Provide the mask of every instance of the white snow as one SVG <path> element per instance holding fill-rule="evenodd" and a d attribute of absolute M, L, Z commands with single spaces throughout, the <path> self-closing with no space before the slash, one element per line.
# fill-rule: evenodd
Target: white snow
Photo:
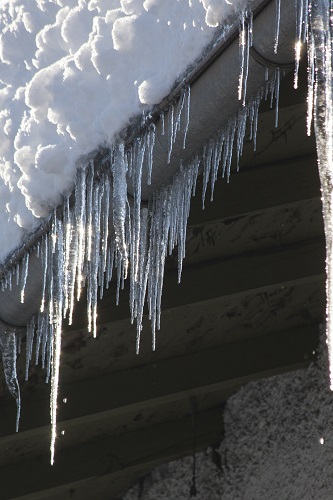
<path fill-rule="evenodd" d="M 39 218 L 47 215 L 73 187 L 78 159 L 104 143 L 111 144 L 118 132 L 129 124 L 130 118 L 162 100 L 168 94 L 174 82 L 199 55 L 215 33 L 215 29 L 235 8 L 245 4 L 245 0 L 129 0 L 33 0 L 26 2 L 19 0 L 2 0 L 0 8 L 0 230 L 1 237 L 0 262 L 19 244 L 23 236 L 39 224 Z"/>

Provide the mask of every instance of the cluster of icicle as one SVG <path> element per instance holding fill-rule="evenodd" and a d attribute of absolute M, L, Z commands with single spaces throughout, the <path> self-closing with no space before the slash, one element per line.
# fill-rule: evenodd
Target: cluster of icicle
<path fill-rule="evenodd" d="M 155 334 L 160 326 L 161 305 L 165 259 L 178 246 L 178 281 L 181 279 L 182 264 L 185 254 L 186 231 L 191 199 L 195 192 L 198 173 L 203 172 L 202 200 L 204 205 L 207 188 L 210 183 L 212 200 L 219 169 L 222 163 L 222 176 L 229 177 L 234 146 L 240 158 L 248 120 L 250 124 L 251 134 L 255 144 L 260 101 L 270 94 L 272 99 L 278 95 L 279 78 L 273 78 L 234 118 L 205 145 L 202 155 L 194 158 L 186 165 L 181 165 L 171 182 L 155 192 L 146 205 L 141 203 L 141 172 L 146 161 L 151 171 L 156 129 L 153 125 L 127 149 L 122 142 L 117 144 L 103 157 L 97 169 L 94 160 L 90 160 L 79 167 L 73 199 L 67 196 L 61 209 L 55 210 L 50 219 L 50 229 L 35 249 L 37 257 L 41 259 L 43 271 L 43 295 L 39 315 L 28 324 L 26 339 L 26 379 L 33 354 L 34 336 L 36 364 L 41 357 L 42 367 L 46 367 L 47 379 L 51 378 L 52 463 L 56 433 L 56 415 L 62 323 L 65 317 L 71 325 L 75 303 L 80 297 L 82 288 L 86 288 L 88 327 L 95 338 L 97 331 L 97 296 L 103 297 L 104 288 L 108 288 L 115 273 L 117 288 L 116 301 L 128 275 L 130 283 L 130 310 L 132 323 L 136 319 L 137 329 L 136 349 L 139 353 L 139 347 L 144 307 L 147 302 L 152 332 L 152 348 L 155 349 Z M 20 270 L 16 272 L 21 288 L 21 296 L 23 301 L 29 265 L 29 254 L 25 254 Z M 169 154 L 180 122 L 180 113 L 174 113 L 173 121 L 169 125 L 170 146 Z M 189 116 L 189 87 L 186 87 L 184 113 Z M 128 182 L 132 182 L 134 197 L 128 198 Z M 3 287 L 11 286 L 12 275 L 8 275 Z M 183 131 L 185 141 L 188 121 Z"/>
<path fill-rule="evenodd" d="M 249 128 L 255 149 L 259 107 L 261 100 L 269 98 L 276 101 L 276 123 L 278 116 L 278 103 L 280 79 L 280 69 L 276 69 L 273 78 L 250 99 L 245 99 L 250 46 L 252 42 L 252 15 L 248 13 L 241 23 L 239 99 L 243 103 L 238 113 L 206 143 L 203 150 L 186 164 L 180 162 L 179 169 L 170 182 L 155 192 L 146 204 L 141 201 L 142 172 L 144 167 L 148 170 L 148 184 L 151 177 L 156 130 L 155 124 L 150 123 L 140 137 L 135 138 L 130 145 L 119 142 L 93 159 L 82 161 L 77 174 L 74 196 L 65 198 L 63 206 L 54 211 L 50 219 L 50 229 L 35 250 L 43 268 L 43 297 L 38 317 L 32 319 L 27 328 L 26 379 L 35 344 L 35 361 L 41 360 L 51 381 L 51 463 L 55 462 L 54 455 L 62 323 L 65 317 L 71 324 L 75 302 L 80 298 L 82 288 L 86 288 L 88 327 L 96 337 L 97 329 L 97 299 L 109 285 L 114 274 L 117 285 L 117 299 L 127 277 L 130 283 L 130 308 L 131 320 L 137 323 L 137 353 L 139 349 L 144 307 L 147 302 L 152 331 L 152 346 L 155 350 L 155 335 L 160 326 L 161 304 L 165 259 L 177 246 L 178 252 L 178 280 L 181 278 L 182 264 L 185 254 L 186 230 L 191 198 L 195 193 L 198 174 L 203 174 L 202 200 L 204 205 L 207 188 L 211 185 L 211 200 L 219 171 L 229 179 L 234 149 L 239 161 L 246 132 Z M 295 85 L 297 80 L 299 45 L 309 36 L 309 103 L 313 102 L 313 86 L 316 92 L 331 92 L 318 80 L 313 84 L 317 45 L 315 28 L 308 30 L 308 0 L 296 0 L 298 15 Z M 160 117 L 163 126 L 160 133 L 168 135 L 169 148 L 168 157 L 169 162 L 177 134 L 182 134 L 184 149 L 190 117 L 190 88 L 187 84 L 181 94 L 178 105 L 170 104 L 164 125 L 164 112 Z M 0 339 L 8 386 L 17 401 L 19 420 L 20 400 L 15 365 L 17 345 L 15 332 L 7 342 L 0 331 Z M 22 287 L 22 301 L 29 267 L 29 254 L 26 254 L 16 276 Z M 3 288 L 10 287 L 13 271 L 3 281 Z M 280 4 L 277 0 L 277 40 L 278 34 Z M 127 195 L 129 184 L 133 193 L 132 198 Z M 332 94 L 326 96 L 332 107 Z"/>

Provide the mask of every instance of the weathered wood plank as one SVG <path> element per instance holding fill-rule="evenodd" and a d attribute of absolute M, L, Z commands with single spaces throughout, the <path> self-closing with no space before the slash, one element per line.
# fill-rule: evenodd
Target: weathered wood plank
<path fill-rule="evenodd" d="M 281 245 L 287 245 L 313 238 L 320 237 L 324 234 L 321 198 L 312 198 L 268 210 L 264 210 L 243 216 L 215 221 L 188 227 L 186 242 L 186 257 L 183 263 L 184 267 L 213 259 L 256 251 L 261 251 L 273 247 L 277 247 Z M 177 252 L 173 252 L 172 256 L 167 259 L 167 271 L 178 266 Z"/>
<path fill-rule="evenodd" d="M 241 294 L 250 290 L 256 291 L 272 289 L 301 282 L 320 281 L 324 283 L 325 275 L 325 247 L 324 238 L 316 238 L 311 240 L 273 249 L 215 260 L 184 268 L 181 283 L 177 285 L 177 271 L 170 271 L 165 276 L 162 303 L 163 310 L 188 304 L 200 302 L 223 296 L 234 294 Z M 98 320 L 100 324 L 127 318 L 129 314 L 129 301 L 127 287 L 121 292 L 119 306 L 114 306 L 116 295 L 115 285 L 112 285 L 105 294 L 105 298 L 99 302 L 98 311 Z M 68 331 L 85 327 L 86 323 L 84 301 L 77 306 L 74 316 L 74 327 L 69 327 Z"/>
<path fill-rule="evenodd" d="M 205 210 L 202 210 L 201 195 L 201 189 L 197 188 L 198 194 L 192 200 L 189 221 L 189 226 L 198 225 L 209 222 L 231 218 L 298 202 L 304 200 L 316 198 L 320 199 L 320 185 L 315 154 L 282 161 L 275 162 L 255 167 L 242 169 L 238 172 L 233 173 L 228 184 L 223 180 L 217 180 L 214 192 L 214 202 L 210 202 L 210 191 L 208 187 Z"/>

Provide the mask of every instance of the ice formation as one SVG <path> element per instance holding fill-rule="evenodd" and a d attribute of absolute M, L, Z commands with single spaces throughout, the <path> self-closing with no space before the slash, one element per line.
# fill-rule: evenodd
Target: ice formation
<path fill-rule="evenodd" d="M 9 390 L 12 395 L 16 400 L 17 407 L 16 428 L 16 432 L 18 431 L 19 425 L 21 405 L 20 394 L 20 389 L 16 369 L 16 360 L 20 344 L 21 336 L 22 332 L 18 329 L 13 328 L 1 322 L 0 325 L 0 349 L 2 356 L 2 360 L 6 383 Z"/>
<path fill-rule="evenodd" d="M 131 116 L 140 110 L 140 104 L 151 105 L 165 95 L 175 79 L 193 57 L 184 50 L 186 62 L 177 60 L 166 80 L 163 72 L 159 77 L 165 82 L 161 87 L 148 71 L 141 83 L 137 79 L 132 89 L 124 85 L 124 101 L 119 96 L 119 109 L 110 108 L 92 92 L 97 80 L 102 79 L 111 97 L 118 76 L 122 84 L 129 79 L 123 73 L 133 59 L 125 59 L 131 47 L 137 40 L 137 33 L 145 30 L 144 15 L 155 16 L 155 23 L 166 21 L 163 2 L 148 0 L 144 2 L 121 1 L 121 9 L 108 10 L 104 2 L 82 0 L 75 8 L 63 7 L 61 2 L 39 2 L 35 6 L 48 16 L 56 14 L 56 22 L 39 31 L 23 7 L 14 13 L 28 33 L 38 30 L 36 59 L 25 61 L 25 69 L 19 68 L 25 74 L 47 57 L 54 57 L 54 63 L 38 72 L 15 93 L 15 101 L 19 107 L 25 94 L 25 106 L 30 107 L 16 130 L 17 135 L 12 145 L 6 138 L 3 152 L 4 164 L 8 166 L 10 154 L 14 157 L 21 173 L 15 172 L 15 185 L 7 179 L 9 187 L 14 191 L 20 188 L 33 215 L 43 215 L 46 200 L 38 197 L 38 182 L 45 183 L 47 203 L 58 202 L 60 192 L 65 193 L 65 201 L 48 218 L 49 230 L 31 253 L 26 255 L 20 267 L 9 270 L 2 283 L 3 289 L 10 288 L 13 278 L 21 284 L 21 297 L 23 301 L 30 259 L 41 259 L 43 270 L 43 293 L 39 315 L 29 323 L 27 331 L 27 376 L 35 338 L 36 362 L 40 357 L 51 381 L 51 464 L 54 457 L 62 320 L 67 317 L 71 324 L 74 304 L 84 286 L 87 294 L 88 328 L 96 337 L 97 299 L 116 273 L 118 296 L 128 274 L 130 285 L 130 313 L 137 326 L 137 353 L 139 349 L 144 306 L 147 302 L 152 328 L 152 346 L 155 350 L 155 333 L 159 328 L 165 257 L 178 247 L 178 276 L 180 280 L 185 248 L 186 228 L 191 198 L 195 192 L 198 173 L 203 173 L 203 205 L 209 183 L 212 196 L 219 169 L 229 179 L 234 148 L 238 159 L 241 155 L 247 122 L 255 145 L 259 105 L 262 99 L 276 100 L 276 121 L 278 117 L 280 70 L 276 69 L 271 79 L 253 96 L 247 96 L 247 80 L 250 47 L 252 42 L 252 12 L 246 8 L 240 15 L 240 43 L 239 112 L 205 144 L 203 150 L 185 164 L 180 160 L 178 170 L 169 182 L 154 192 L 147 202 L 142 202 L 141 195 L 143 167 L 148 171 L 149 184 L 153 167 L 153 152 L 158 133 L 167 136 L 169 161 L 177 135 L 181 134 L 184 149 L 190 118 L 190 87 L 186 82 L 177 103 L 171 102 L 158 118 L 163 125 L 159 130 L 146 114 L 141 134 L 128 143 L 117 133 Z M 318 149 L 324 177 L 330 179 L 327 167 L 332 150 L 327 151 L 326 136 L 330 115 L 326 105 L 325 123 L 317 109 L 321 94 L 331 103 L 328 69 L 317 74 L 316 81 L 312 81 L 314 64 L 323 52 L 327 61 L 331 53 L 322 46 L 323 36 L 329 36 L 330 29 L 317 28 L 315 10 L 310 2 L 310 29 L 307 24 L 308 0 L 297 0 L 296 47 L 308 36 L 310 64 L 309 79 L 314 102 Z M 222 14 L 214 1 L 189 2 L 191 15 L 205 12 L 207 24 L 191 18 L 195 36 L 198 25 L 204 36 L 194 50 L 202 50 L 208 39 L 207 26 L 217 25 Z M 12 361 L 6 368 L 6 376 L 12 393 L 19 403 L 14 355 L 10 354 Z M 62 115 L 72 96 L 77 91 L 86 105 L 79 100 L 72 116 Z M 90 102 L 95 106 L 94 99 L 102 106 L 94 116 L 93 129 L 81 130 L 91 118 Z M 74 87 L 65 95 L 57 96 L 62 77 L 66 88 L 66 80 L 74 81 Z M 176 1 L 167 6 L 177 29 L 176 15 L 182 3 Z M 281 3 L 277 1 L 275 50 L 278 46 Z M 88 44 L 84 42 L 84 25 L 93 18 L 93 28 Z M 14 116 L 5 113 L 5 131 L 14 133 Z M 111 27 L 114 46 L 110 51 L 102 33 Z M 69 194 L 75 159 L 78 168 L 73 197 Z M 4 83 L 2 94 L 5 103 L 9 92 L 12 99 L 10 83 Z M 61 142 L 49 143 L 51 130 L 63 138 Z M 35 184 L 30 171 L 37 167 L 42 178 Z M 2 43 L 2 60 L 6 62 L 10 45 Z M 106 63 L 120 64 L 115 75 Z M 8 28 L 5 32 L 10 39 L 13 28 L 5 17 Z M 122 109 L 123 102 L 133 102 L 130 111 Z M 14 331 L 10 353 L 16 352 Z M 50 181 L 57 186 L 51 193 L 48 189 Z M 81 72 L 88 73 L 88 79 L 81 80 Z M 9 81 L 16 69 L 8 70 Z M 119 63 L 119 52 L 125 58 Z M 75 38 L 70 34 L 75 27 Z M 187 37 L 182 42 L 186 49 Z M 153 46 L 149 39 L 145 45 Z M 299 52 L 296 48 L 296 65 Z M 96 9 L 100 15 L 94 18 Z M 331 303 L 329 286 L 329 309 Z M 9 352 L 5 345 L 3 353 Z"/>
<path fill-rule="evenodd" d="M 332 203 L 333 191 L 333 58 L 333 23 L 331 2 L 327 0 L 319 2 L 311 1 L 309 12 L 308 55 L 309 63 L 308 67 L 309 83 L 309 128 L 313 108 L 314 126 L 316 139 L 318 166 L 321 184 L 323 211 L 326 242 L 326 266 L 327 280 L 326 284 L 327 306 L 327 339 L 330 360 L 329 364 L 331 389 L 333 390 L 333 246 L 333 207 Z"/>

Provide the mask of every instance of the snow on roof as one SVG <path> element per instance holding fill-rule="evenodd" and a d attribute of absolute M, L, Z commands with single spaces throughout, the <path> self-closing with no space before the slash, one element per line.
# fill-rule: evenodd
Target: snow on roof
<path fill-rule="evenodd" d="M 39 224 L 39 218 L 47 216 L 51 209 L 61 201 L 61 194 L 72 190 L 76 172 L 76 161 L 102 144 L 112 142 L 116 134 L 129 124 L 130 118 L 162 100 L 169 92 L 174 82 L 199 55 L 213 36 L 217 25 L 238 6 L 244 4 L 244 0 L 225 1 L 207 0 L 61 0 L 2 0 L 0 8 L 0 231 L 2 238 L 0 261 L 16 248 L 24 236 Z"/>

